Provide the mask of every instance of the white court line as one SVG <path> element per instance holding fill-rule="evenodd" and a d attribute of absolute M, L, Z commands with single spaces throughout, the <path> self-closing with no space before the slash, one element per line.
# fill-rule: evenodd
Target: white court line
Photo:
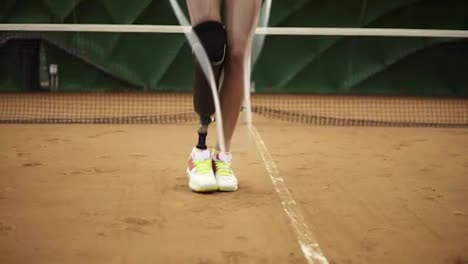
<path fill-rule="evenodd" d="M 288 189 L 284 179 L 280 176 L 279 171 L 257 129 L 252 125 L 250 130 L 255 139 L 258 148 L 275 189 L 281 201 L 284 210 L 290 220 L 305 258 L 306 258 L 308 264 L 328 264 L 328 261 L 322 252 L 313 234 L 305 222 L 304 218 L 300 212 L 296 203 Z"/>

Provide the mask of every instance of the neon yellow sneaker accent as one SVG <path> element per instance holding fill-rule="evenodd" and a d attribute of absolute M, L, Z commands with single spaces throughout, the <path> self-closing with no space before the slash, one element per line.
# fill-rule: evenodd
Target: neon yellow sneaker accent
<path fill-rule="evenodd" d="M 215 163 L 216 171 L 217 175 L 222 176 L 229 176 L 233 175 L 232 165 L 230 162 L 218 161 L 213 162 Z"/>
<path fill-rule="evenodd" d="M 196 160 L 193 160 L 194 166 L 196 169 L 197 173 L 204 174 L 209 174 L 212 170 L 212 161 L 210 160 L 204 160 L 200 161 Z"/>

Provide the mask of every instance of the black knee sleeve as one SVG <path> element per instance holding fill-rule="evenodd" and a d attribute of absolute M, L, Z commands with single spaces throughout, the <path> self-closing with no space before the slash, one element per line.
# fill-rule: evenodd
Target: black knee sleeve
<path fill-rule="evenodd" d="M 207 21 L 209 22 L 204 22 L 193 27 L 193 31 L 198 37 L 200 46 L 203 47 L 211 63 L 216 85 L 219 86 L 220 77 L 222 72 L 224 59 L 226 51 L 227 39 L 226 32 L 223 25 L 219 22 L 213 21 Z M 212 116 L 215 112 L 212 91 L 203 71 L 195 57 L 194 61 L 193 78 L 193 95 L 195 111 L 202 117 Z"/>
<path fill-rule="evenodd" d="M 213 21 L 208 21 L 194 26 L 193 31 L 197 36 L 202 45 L 206 52 L 212 64 L 218 64 L 224 61 L 227 39 L 226 32 L 223 24 L 219 22 Z"/>

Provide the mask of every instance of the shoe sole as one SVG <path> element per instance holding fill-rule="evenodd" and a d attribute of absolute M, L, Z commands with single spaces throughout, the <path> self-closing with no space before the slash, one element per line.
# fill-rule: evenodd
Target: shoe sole
<path fill-rule="evenodd" d="M 207 186 L 200 187 L 196 186 L 193 186 L 190 182 L 190 174 L 188 168 L 186 172 L 189 180 L 189 187 L 193 192 L 202 193 L 209 193 L 218 191 L 218 187 L 217 185 Z"/>
<path fill-rule="evenodd" d="M 224 184 L 220 184 L 219 178 L 220 179 L 224 176 L 218 176 L 216 177 L 218 188 L 218 190 L 222 192 L 234 192 L 238 190 L 238 184 L 237 181 L 235 185 Z"/>
<path fill-rule="evenodd" d="M 218 187 L 218 190 L 222 192 L 234 192 L 238 190 L 238 187 Z"/>

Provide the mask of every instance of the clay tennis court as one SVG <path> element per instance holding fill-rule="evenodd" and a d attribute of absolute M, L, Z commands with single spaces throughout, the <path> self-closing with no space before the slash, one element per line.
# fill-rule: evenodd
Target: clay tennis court
<path fill-rule="evenodd" d="M 194 142 L 196 123 L 187 122 L 176 124 L 145 125 L 22 124 L 1 124 L 0 130 L 0 263 L 307 263 L 295 233 L 257 147 L 256 141 L 241 126 L 234 139 L 235 167 L 240 183 L 240 191 L 233 193 L 196 194 L 189 191 L 185 173 L 186 159 Z M 461 128 L 407 128 L 314 126 L 274 120 L 255 115 L 254 123 L 303 218 L 330 263 L 468 263 L 468 130 Z"/>
<path fill-rule="evenodd" d="M 4 0 L 0 13 L 0 264 L 165 263 L 226 264 L 468 264 L 468 59 L 468 38 L 467 1 L 294 1 L 205 1 L 207 5 L 180 1 L 30 1 Z M 206 84 L 223 99 L 208 133 L 209 148 L 216 144 L 216 131 L 223 131 L 221 111 L 226 113 L 226 127 L 230 127 L 230 110 L 238 111 L 242 89 L 244 94 L 241 116 L 232 142 L 233 166 L 240 183 L 238 192 L 201 194 L 190 191 L 186 174 L 187 159 L 199 136 L 200 149 L 204 149 L 206 123 L 213 111 L 194 111 L 197 106 L 210 106 L 211 99 L 194 101 L 193 93 L 206 95 Z M 196 171 L 209 171 L 209 160 L 195 155 L 193 161 L 202 165 Z M 222 160 L 220 170 L 229 171 L 228 155 Z M 224 151 L 224 136 L 220 136 L 220 150 Z"/>

